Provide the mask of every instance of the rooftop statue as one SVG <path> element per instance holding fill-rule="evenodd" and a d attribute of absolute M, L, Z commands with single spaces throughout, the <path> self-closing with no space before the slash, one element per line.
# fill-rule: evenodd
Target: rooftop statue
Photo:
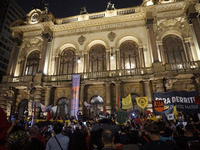
<path fill-rule="evenodd" d="M 114 4 L 110 3 L 112 2 L 110 0 L 107 5 L 107 9 L 105 10 L 114 10 L 115 9 Z"/>
<path fill-rule="evenodd" d="M 81 7 L 80 14 L 80 15 L 85 14 L 87 14 L 88 13 L 86 9 L 86 7 Z"/>

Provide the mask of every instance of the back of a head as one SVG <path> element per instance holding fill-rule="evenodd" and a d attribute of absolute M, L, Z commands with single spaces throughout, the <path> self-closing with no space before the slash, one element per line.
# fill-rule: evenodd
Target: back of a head
<path fill-rule="evenodd" d="M 33 136 L 37 136 L 37 135 L 39 131 L 38 127 L 35 125 L 31 127 L 29 131 L 30 135 Z"/>
<path fill-rule="evenodd" d="M 61 133 L 63 129 L 63 125 L 60 123 L 56 123 L 53 129 L 54 129 L 55 134 L 57 134 Z"/>
<path fill-rule="evenodd" d="M 145 130 L 150 133 L 152 134 L 159 135 L 160 133 L 158 125 L 154 123 L 152 123 L 148 125 Z"/>
<path fill-rule="evenodd" d="M 109 129 L 105 129 L 102 134 L 102 138 L 104 143 L 108 144 L 113 142 L 114 138 L 113 132 Z"/>

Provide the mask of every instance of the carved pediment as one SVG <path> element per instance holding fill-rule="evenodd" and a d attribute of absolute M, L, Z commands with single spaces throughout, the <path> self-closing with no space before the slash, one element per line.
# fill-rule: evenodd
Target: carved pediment
<path fill-rule="evenodd" d="M 22 58 L 27 56 L 28 51 L 32 49 L 36 49 L 38 50 L 42 49 L 43 45 L 43 40 L 41 38 L 37 37 L 35 38 L 30 38 L 23 40 L 23 43 L 21 48 L 20 57 L 22 57 Z"/>
<path fill-rule="evenodd" d="M 157 23 L 157 32 L 161 33 L 167 31 L 172 30 L 176 30 L 180 31 L 185 34 L 188 35 L 189 35 L 189 26 L 187 22 L 183 19 L 178 19 L 178 18 L 176 19 L 170 19 L 159 21 Z"/>

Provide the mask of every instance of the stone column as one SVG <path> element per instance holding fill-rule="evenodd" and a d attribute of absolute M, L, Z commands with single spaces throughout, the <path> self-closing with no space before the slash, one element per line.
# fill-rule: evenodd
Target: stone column
<path fill-rule="evenodd" d="M 110 114 L 111 112 L 111 108 L 112 110 L 111 105 L 111 85 L 110 87 L 111 83 L 110 82 L 106 82 L 105 84 L 106 88 L 105 91 L 106 89 L 106 105 L 105 103 L 106 107 L 105 105 L 106 109 L 106 111 L 107 109 Z"/>
<path fill-rule="evenodd" d="M 6 103 L 7 100 L 6 95 L 7 88 L 1 88 L 0 93 L 1 98 L 0 96 L 1 100 L 0 98 L 0 107 L 4 110 L 6 110 L 7 107 L 6 106 L 7 101 Z"/>
<path fill-rule="evenodd" d="M 42 88 L 40 87 L 36 87 L 36 91 L 34 93 L 34 97 L 33 95 L 34 101 L 34 102 L 39 103 L 41 102 L 42 98 Z M 35 113 L 36 118 L 38 118 L 40 114 L 39 113 L 40 109 L 41 108 L 36 106 L 36 115 Z M 34 108 L 33 109 L 34 111 Z"/>
<path fill-rule="evenodd" d="M 140 61 L 139 59 L 140 63 L 140 67 L 145 67 L 144 57 L 143 48 L 144 47 L 140 47 L 139 50 L 139 57 Z"/>
<path fill-rule="evenodd" d="M 14 44 L 13 44 L 11 52 L 8 66 L 6 74 L 9 75 L 13 76 L 15 71 L 15 69 L 17 62 L 17 58 L 19 53 L 19 49 L 18 44 L 19 46 L 20 42 L 16 37 L 14 40 Z"/>
<path fill-rule="evenodd" d="M 109 71 L 110 69 L 110 51 L 107 51 L 106 54 L 106 70 Z"/>
<path fill-rule="evenodd" d="M 144 95 L 148 97 L 148 104 L 147 108 L 150 109 L 152 109 L 152 97 L 153 95 L 151 86 L 150 81 L 144 81 Z"/>
<path fill-rule="evenodd" d="M 58 69 L 59 71 L 59 56 L 57 54 L 55 57 L 55 63 L 54 67 L 55 65 L 54 71 L 54 75 L 58 75 L 59 73 Z"/>
<path fill-rule="evenodd" d="M 79 55 L 75 55 L 75 60 L 74 73 L 78 73 L 78 61 Z"/>
<path fill-rule="evenodd" d="M 120 70 L 121 66 L 120 65 L 120 50 L 118 48 L 116 51 L 116 67 L 117 65 L 116 69 L 119 70 Z"/>
<path fill-rule="evenodd" d="M 164 88 L 163 81 L 162 79 L 157 79 L 156 82 L 156 92 L 164 92 Z"/>
<path fill-rule="evenodd" d="M 197 19 L 198 13 L 190 13 L 189 16 L 189 21 L 193 26 L 197 41 L 199 48 L 200 50 L 200 27 L 199 23 Z"/>
<path fill-rule="evenodd" d="M 149 37 L 151 45 L 152 52 L 153 58 L 153 62 L 159 62 L 157 48 L 156 41 L 156 37 L 155 36 L 153 27 L 154 19 L 147 19 L 146 26 L 147 24 L 147 28 L 149 32 Z"/>
<path fill-rule="evenodd" d="M 121 87 L 120 86 L 121 82 L 117 82 L 116 84 L 115 82 L 116 90 L 116 103 L 114 104 L 116 104 L 115 108 L 117 109 L 118 103 L 118 94 L 121 95 Z"/>
<path fill-rule="evenodd" d="M 24 69 L 25 65 L 25 59 L 21 59 L 20 64 L 20 70 L 19 68 L 20 71 L 19 76 L 23 76 L 24 74 L 25 67 Z"/>
<path fill-rule="evenodd" d="M 47 87 L 46 88 L 45 97 L 45 101 L 44 105 L 46 106 L 50 105 L 51 93 L 51 89 L 53 88 L 49 86 Z"/>
<path fill-rule="evenodd" d="M 90 70 L 89 65 L 89 54 L 87 53 L 85 54 L 84 55 L 84 72 L 89 72 L 89 68 Z"/>
<path fill-rule="evenodd" d="M 190 42 L 189 41 L 185 41 L 185 44 L 184 42 L 185 46 L 187 55 L 187 60 L 189 61 L 193 61 L 193 59 L 190 46 Z"/>
<path fill-rule="evenodd" d="M 83 115 L 83 111 L 84 105 L 83 106 L 84 99 L 84 90 L 85 84 L 81 84 L 80 95 L 79 107 L 79 111 L 82 112 Z"/>
<path fill-rule="evenodd" d="M 161 59 L 162 64 L 163 64 L 167 63 L 165 61 L 165 56 L 162 42 L 159 42 L 159 47 Z"/>
<path fill-rule="evenodd" d="M 49 34 L 48 33 L 44 33 L 46 34 L 43 34 L 44 39 L 43 44 L 43 48 L 41 54 L 40 62 L 39 63 L 38 72 L 43 72 L 44 71 L 45 59 L 46 59 L 47 47 L 48 43 L 51 38 Z"/>

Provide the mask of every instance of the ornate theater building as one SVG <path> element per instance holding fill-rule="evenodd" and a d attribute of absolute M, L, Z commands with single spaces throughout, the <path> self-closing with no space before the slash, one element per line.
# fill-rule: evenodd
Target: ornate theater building
<path fill-rule="evenodd" d="M 119 96 L 123 98 L 130 94 L 134 105 L 133 111 L 141 111 L 135 103 L 135 97 L 148 97 L 148 105 L 147 109 L 152 110 L 153 92 L 184 91 L 196 91 L 200 92 L 200 29 L 199 22 L 200 4 L 195 0 L 144 0 L 140 6 L 121 9 L 115 9 L 112 4 L 108 4 L 106 11 L 95 13 L 87 13 L 86 9 L 82 8 L 80 15 L 64 18 L 55 18 L 45 6 L 44 9 L 34 9 L 25 16 L 27 17 L 16 21 L 11 25 L 12 34 L 16 41 L 13 47 L 7 73 L 0 86 L 1 90 L 0 106 L 6 111 L 8 116 L 17 111 L 21 117 L 26 109 L 30 117 L 33 112 L 33 102 L 41 103 L 46 106 L 50 105 L 57 106 L 57 115 L 64 115 L 70 112 L 72 96 L 72 74 L 80 74 L 79 107 L 79 111 L 83 114 L 96 114 L 104 109 L 109 113 L 113 110 L 117 109 L 118 100 Z M 84 102 L 91 104 L 92 108 L 89 112 L 84 106 Z M 38 117 L 40 114 L 40 107 L 38 104 L 36 110 Z"/>

